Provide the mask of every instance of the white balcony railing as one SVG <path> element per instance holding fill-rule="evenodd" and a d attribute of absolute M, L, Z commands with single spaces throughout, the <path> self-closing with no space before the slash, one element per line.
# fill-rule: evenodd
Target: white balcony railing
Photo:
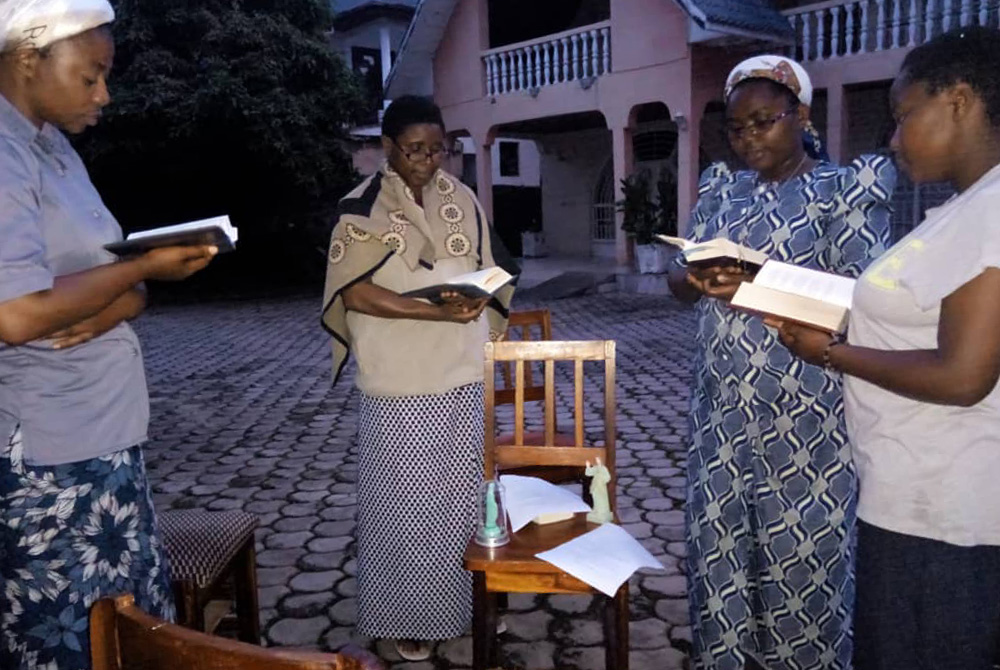
<path fill-rule="evenodd" d="M 536 91 L 542 87 L 579 80 L 589 80 L 610 72 L 611 58 L 610 22 L 606 21 L 534 40 L 513 44 L 483 52 L 482 59 L 485 66 L 486 90 L 490 97 L 522 91 Z"/>
<path fill-rule="evenodd" d="M 833 0 L 784 11 L 797 35 L 797 57 L 803 61 L 816 61 L 892 49 L 916 46 L 949 29 L 974 24 L 996 27 L 1000 21 L 999 0 Z"/>

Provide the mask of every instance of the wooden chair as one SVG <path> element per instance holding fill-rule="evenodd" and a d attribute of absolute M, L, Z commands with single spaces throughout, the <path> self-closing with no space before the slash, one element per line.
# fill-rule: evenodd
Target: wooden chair
<path fill-rule="evenodd" d="M 551 317 L 549 309 L 510 312 L 505 341 L 552 341 Z M 558 466 L 550 467 L 535 467 L 501 468 L 501 473 L 539 477 L 554 483 L 578 482 L 584 484 L 584 479 L 578 469 Z M 496 406 L 515 404 L 515 391 L 513 379 L 513 365 L 510 360 L 500 363 L 500 378 L 503 384 L 495 389 L 494 398 Z M 524 369 L 525 382 L 524 391 L 524 402 L 541 402 L 544 398 L 544 384 L 536 383 L 535 366 L 526 365 Z M 553 444 L 560 446 L 571 446 L 575 443 L 573 434 L 559 431 L 556 421 Z M 545 443 L 543 431 L 525 431 L 522 444 L 539 446 Z M 503 433 L 497 437 L 497 444 L 514 444 L 514 433 Z M 584 486 L 584 498 L 589 495 Z"/>
<path fill-rule="evenodd" d="M 384 670 L 384 665 L 369 653 L 353 657 L 342 654 L 298 652 L 270 649 L 209 635 L 167 622 L 144 612 L 135 605 L 133 597 L 127 594 L 113 598 L 104 598 L 95 603 L 90 613 L 90 633 L 92 670 Z"/>
<path fill-rule="evenodd" d="M 256 572 L 255 531 L 259 521 L 255 515 L 240 511 L 206 512 L 195 510 L 166 510 L 158 514 L 159 530 L 170 565 L 173 591 L 178 611 L 178 623 L 201 632 L 207 632 L 205 609 L 210 600 L 218 598 L 233 599 L 235 606 L 238 639 L 253 644 L 260 644 L 260 630 Z"/>
<path fill-rule="evenodd" d="M 529 466 L 563 466 L 583 470 L 587 461 L 594 462 L 599 457 L 610 470 L 609 496 L 611 507 L 617 518 L 615 455 L 615 343 L 611 341 L 570 342 L 551 341 L 547 342 L 507 342 L 487 343 L 485 348 L 486 411 L 485 416 L 485 477 L 491 480 L 496 466 L 501 470 Z M 508 545 L 490 549 L 470 542 L 464 556 L 464 565 L 474 576 L 473 670 L 483 670 L 496 664 L 497 650 L 496 639 L 497 595 L 509 593 L 571 593 L 594 594 L 599 592 L 550 564 L 534 557 L 537 553 L 551 549 L 597 527 L 586 521 L 586 514 L 578 514 L 572 520 L 543 526 L 532 524 L 513 534 Z M 613 598 L 607 598 L 604 621 L 606 641 L 606 667 L 610 670 L 628 670 L 628 585 L 626 581 Z M 586 445 L 584 430 L 584 361 L 603 361 L 604 403 L 603 413 L 604 437 L 602 446 Z M 555 361 L 572 361 L 574 368 L 574 442 L 572 446 L 555 445 Z M 511 361 L 515 367 L 515 419 L 513 444 L 500 444 L 495 437 L 495 364 Z M 525 367 L 531 361 L 542 361 L 544 365 L 544 428 L 542 444 L 527 445 L 524 432 Z"/>

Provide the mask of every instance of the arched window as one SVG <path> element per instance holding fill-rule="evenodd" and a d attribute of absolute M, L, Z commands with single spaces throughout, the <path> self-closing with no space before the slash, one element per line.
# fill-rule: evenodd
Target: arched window
<path fill-rule="evenodd" d="M 593 202 L 591 210 L 591 239 L 595 241 L 611 241 L 615 239 L 615 195 L 613 165 L 609 158 L 600 172 L 593 194 Z"/>

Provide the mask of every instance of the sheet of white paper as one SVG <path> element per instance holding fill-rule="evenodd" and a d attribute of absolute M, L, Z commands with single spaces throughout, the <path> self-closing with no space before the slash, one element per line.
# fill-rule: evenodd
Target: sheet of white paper
<path fill-rule="evenodd" d="M 856 281 L 855 279 L 781 262 L 768 261 L 754 278 L 754 283 L 766 287 L 812 298 L 850 309 L 852 305 L 853 292 Z"/>
<path fill-rule="evenodd" d="M 591 510 L 579 496 L 568 490 L 539 478 L 514 475 L 501 475 L 500 481 L 505 491 L 505 504 L 512 531 L 516 532 L 542 513 L 567 512 L 587 512 Z"/>
<path fill-rule="evenodd" d="M 619 587 L 637 570 L 644 567 L 662 569 L 663 565 L 644 547 L 624 529 L 612 523 L 608 523 L 551 550 L 537 554 L 536 557 L 552 564 L 609 596 L 613 596 Z"/>

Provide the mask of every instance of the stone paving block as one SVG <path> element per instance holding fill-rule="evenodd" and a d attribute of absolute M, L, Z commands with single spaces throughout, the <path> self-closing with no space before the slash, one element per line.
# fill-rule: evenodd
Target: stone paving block
<path fill-rule="evenodd" d="M 285 598 L 280 604 L 278 608 L 282 616 L 294 618 L 305 618 L 323 615 L 334 601 L 334 595 L 328 590 L 324 590 L 317 593 L 306 593 L 298 594 Z"/>
<path fill-rule="evenodd" d="M 549 639 L 549 625 L 553 618 L 549 613 L 539 610 L 530 612 L 516 613 L 508 613 L 505 617 L 508 628 L 508 634 L 515 638 L 526 641 L 537 641 Z"/>
<path fill-rule="evenodd" d="M 330 627 L 330 620 L 324 616 L 306 618 L 283 618 L 274 623 L 267 631 L 267 637 L 273 646 L 305 647 L 313 647 L 319 644 L 323 632 Z"/>
<path fill-rule="evenodd" d="M 342 625 L 355 625 L 357 618 L 357 600 L 354 598 L 344 598 L 335 603 L 329 610 L 329 617 L 336 623 Z"/>
<path fill-rule="evenodd" d="M 574 670 L 605 670 L 606 666 L 605 661 L 605 650 L 603 646 L 595 647 L 572 647 L 564 648 L 558 655 L 557 661 L 559 669 Z"/>
<path fill-rule="evenodd" d="M 554 658 L 556 647 L 554 643 L 546 641 L 527 643 L 510 643 L 502 644 L 500 648 L 501 659 L 509 659 L 506 663 L 519 667 L 534 670 L 554 670 L 556 666 Z"/>

